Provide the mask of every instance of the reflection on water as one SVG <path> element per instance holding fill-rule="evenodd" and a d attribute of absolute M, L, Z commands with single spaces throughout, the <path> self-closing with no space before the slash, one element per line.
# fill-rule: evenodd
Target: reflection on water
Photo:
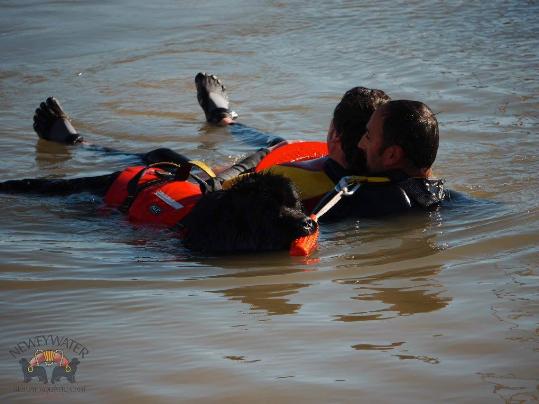
<path fill-rule="evenodd" d="M 401 346 L 406 343 L 404 342 L 397 342 L 385 345 L 365 344 L 358 344 L 353 346 L 354 349 L 361 350 L 367 350 L 384 351 L 388 351 L 396 348 Z"/>
<path fill-rule="evenodd" d="M 345 257 L 353 267 L 357 261 L 370 265 L 378 265 L 389 264 L 396 261 L 404 261 L 422 257 L 432 256 L 443 250 L 445 246 L 440 240 L 440 235 L 443 230 L 444 207 L 434 212 L 411 214 L 404 217 L 394 217 L 376 220 L 363 219 L 356 222 L 354 232 L 350 228 L 350 223 L 346 226 L 339 224 L 333 227 L 338 231 L 329 231 L 330 243 L 340 246 L 361 243 L 361 248 L 355 249 L 353 253 Z"/>
<path fill-rule="evenodd" d="M 536 378 L 522 378 L 510 373 L 503 374 L 489 373 L 480 373 L 479 375 L 484 382 L 491 386 L 493 393 L 506 403 L 530 403 L 539 401 L 539 385 L 536 384 Z"/>
<path fill-rule="evenodd" d="M 349 279 L 344 280 L 338 279 L 333 282 L 345 285 L 353 285 L 358 294 L 354 299 L 360 301 L 359 306 L 370 309 L 347 314 L 336 316 L 337 320 L 346 322 L 357 321 L 384 320 L 398 316 L 404 316 L 435 311 L 444 308 L 451 302 L 451 298 L 444 295 L 445 291 L 442 285 L 433 277 L 440 272 L 441 266 L 432 268 L 416 268 L 412 270 L 398 271 L 392 271 L 373 276 L 367 276 L 363 278 Z M 376 302 L 377 304 L 369 303 L 364 302 Z"/>
<path fill-rule="evenodd" d="M 439 364 L 440 362 L 438 358 L 431 357 L 422 355 L 394 355 L 401 360 L 417 360 L 430 364 Z"/>
<path fill-rule="evenodd" d="M 73 148 L 63 145 L 39 139 L 35 143 L 35 159 L 38 170 L 46 172 L 49 177 L 51 172 L 46 170 L 62 169 L 64 165 L 67 162 L 72 158 Z"/>
<path fill-rule="evenodd" d="M 300 265 L 296 267 L 286 268 L 266 268 L 255 270 L 242 270 L 241 272 L 235 271 L 231 273 L 223 274 L 213 276 L 216 278 L 247 278 L 265 276 L 263 277 L 272 276 L 285 276 L 286 274 L 299 273 L 304 272 L 309 270 L 301 267 Z M 219 265 L 225 267 L 229 267 L 233 269 L 237 269 L 238 263 L 236 259 L 234 261 L 234 266 L 230 266 L 225 262 L 221 261 Z"/>
<path fill-rule="evenodd" d="M 225 80 L 232 103 L 244 124 L 291 139 L 324 140 L 334 106 L 345 91 L 355 85 L 385 89 L 393 98 L 422 99 L 436 112 L 440 123 L 441 145 L 434 170 L 455 192 L 452 202 L 432 214 L 322 225 L 320 248 L 309 261 L 294 259 L 283 253 L 208 258 L 184 250 L 172 233 L 130 225 L 122 215 L 99 210 L 100 202 L 87 194 L 58 199 L 0 195 L 0 254 L 1 348 L 41 332 L 68 335 L 90 347 L 91 359 L 81 364 L 77 379 L 89 386 L 85 395 L 48 397 L 70 402 L 358 402 L 463 402 L 533 402 L 538 400 L 539 176 L 539 160 L 538 1 L 474 2 L 400 1 L 388 6 L 380 2 L 322 1 L 208 1 L 4 1 L 0 4 L 0 118 L 0 180 L 26 177 L 100 175 L 134 163 L 127 155 L 103 154 L 92 148 L 70 148 L 36 140 L 31 119 L 37 104 L 48 96 L 57 96 L 87 140 L 126 152 L 142 152 L 165 146 L 213 165 L 225 166 L 253 149 L 245 133 L 206 125 L 196 99 L 193 78 L 197 71 L 215 72 Z M 0 363 L 0 402 L 31 402 L 37 397 L 14 392 L 12 386 L 22 379 L 18 361 L 3 357 Z"/>
<path fill-rule="evenodd" d="M 284 283 L 282 284 L 258 285 L 214 291 L 216 293 L 221 293 L 230 300 L 235 301 L 239 301 L 250 306 L 250 311 L 260 310 L 264 311 L 269 315 L 277 315 L 294 314 L 301 308 L 301 304 L 291 304 L 288 297 L 295 294 L 301 289 L 310 286 L 306 284 L 288 284 Z"/>

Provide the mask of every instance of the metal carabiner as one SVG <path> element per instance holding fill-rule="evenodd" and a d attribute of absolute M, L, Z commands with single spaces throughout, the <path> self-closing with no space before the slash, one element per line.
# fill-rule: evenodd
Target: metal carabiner
<path fill-rule="evenodd" d="M 359 181 L 350 176 L 348 176 L 341 178 L 341 179 L 338 183 L 335 189 L 340 193 L 345 196 L 350 196 L 355 193 L 360 186 L 361 185 Z"/>

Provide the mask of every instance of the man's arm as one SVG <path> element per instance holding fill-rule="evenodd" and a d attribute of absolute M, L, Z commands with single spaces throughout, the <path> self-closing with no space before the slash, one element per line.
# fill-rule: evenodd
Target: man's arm
<path fill-rule="evenodd" d="M 84 192 L 89 192 L 99 196 L 104 196 L 109 187 L 121 172 L 115 172 L 113 173 L 99 176 L 89 177 L 84 177 L 69 179 L 55 179 L 41 178 L 31 179 L 11 180 L 0 183 L 0 192 L 7 193 L 19 193 L 49 195 L 66 195 Z"/>

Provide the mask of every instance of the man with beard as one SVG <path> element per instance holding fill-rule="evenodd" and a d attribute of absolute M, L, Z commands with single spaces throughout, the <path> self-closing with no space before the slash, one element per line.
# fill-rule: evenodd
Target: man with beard
<path fill-rule="evenodd" d="M 359 140 L 355 153 L 355 167 L 368 175 L 366 181 L 353 196 L 341 200 L 327 216 L 335 218 L 344 217 L 371 217 L 402 213 L 411 209 L 433 210 L 447 197 L 443 186 L 444 180 L 431 178 L 432 172 L 431 167 L 435 160 L 439 143 L 439 132 L 437 119 L 429 107 L 421 102 L 408 100 L 395 100 L 382 105 L 373 114 L 367 124 L 366 130 Z M 369 178 L 385 178 L 390 181 L 369 181 Z"/>
<path fill-rule="evenodd" d="M 310 160 L 280 163 L 265 170 L 290 178 L 296 185 L 307 211 L 312 211 L 325 194 L 333 189 L 342 177 L 354 175 L 364 176 L 362 185 L 353 197 L 344 198 L 324 218 L 357 217 L 373 217 L 399 213 L 415 208 L 430 210 L 438 206 L 446 196 L 442 180 L 431 179 L 431 167 L 436 157 L 439 141 L 438 123 L 435 116 L 428 106 L 420 102 L 406 100 L 390 101 L 390 97 L 380 90 L 356 87 L 346 92 L 336 107 L 327 134 L 327 156 Z M 230 110 L 225 88 L 216 76 L 199 73 L 195 78 L 198 99 L 209 123 L 232 126 L 236 132 L 251 132 L 255 130 L 236 123 L 237 114 Z M 260 134 L 260 139 L 270 147 L 262 149 L 221 173 L 218 178 L 221 182 L 253 169 L 266 155 L 287 142 L 282 139 Z"/>
<path fill-rule="evenodd" d="M 390 97 L 382 90 L 354 87 L 346 92 L 335 108 L 327 135 L 327 156 L 301 161 L 283 162 L 270 167 L 267 171 L 290 178 L 296 185 L 307 211 L 311 211 L 325 194 L 333 189 L 343 176 L 366 174 L 363 157 L 356 147 L 359 142 L 369 120 L 375 109 L 389 101 Z M 235 121 L 237 114 L 229 109 L 229 101 L 224 85 L 216 76 L 199 72 L 195 78 L 198 101 L 204 112 L 209 123 L 224 126 L 229 125 L 234 134 L 245 139 L 257 140 L 259 145 L 264 147 L 218 175 L 217 180 L 222 183 L 244 173 L 252 171 L 264 157 L 273 151 L 291 143 L 281 138 L 270 136 Z M 156 154 L 155 158 L 159 160 L 162 156 Z"/>

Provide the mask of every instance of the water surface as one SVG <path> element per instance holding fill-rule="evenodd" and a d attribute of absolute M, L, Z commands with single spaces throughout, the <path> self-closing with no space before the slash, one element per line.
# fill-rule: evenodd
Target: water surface
<path fill-rule="evenodd" d="M 334 106 L 346 89 L 359 85 L 384 89 L 393 97 L 423 100 L 437 113 L 441 130 L 441 145 L 434 171 L 458 194 L 451 204 L 435 213 L 380 220 L 352 221 L 324 226 L 319 251 L 306 261 L 280 253 L 227 257 L 202 257 L 183 249 L 170 233 L 131 226 L 120 214 L 101 212 L 100 201 L 86 194 L 57 199 L 0 195 L 0 281 L 1 327 L 0 396 L 3 402 L 31 402 L 43 399 L 60 399 L 72 402 L 265 402 L 536 402 L 539 398 L 538 344 L 539 142 L 539 5 L 534 1 L 455 2 L 253 1 L 29 1 L 3 1 L 0 5 L 0 153 L 0 178 L 95 175 L 117 170 L 130 162 L 125 156 L 106 156 L 91 150 L 69 148 L 37 140 L 30 123 L 37 104 L 49 95 L 57 96 L 87 139 L 133 153 L 164 145 L 212 164 L 229 164 L 253 149 L 227 129 L 206 126 L 196 101 L 193 79 L 197 71 L 214 72 L 224 79 L 242 123 L 290 138 L 323 140 Z M 17 343 L 42 334 L 67 336 L 84 344 L 91 352 L 79 364 L 76 384 L 85 388 L 84 392 L 38 393 L 14 391 L 23 383 L 20 365 L 10 352 Z"/>

